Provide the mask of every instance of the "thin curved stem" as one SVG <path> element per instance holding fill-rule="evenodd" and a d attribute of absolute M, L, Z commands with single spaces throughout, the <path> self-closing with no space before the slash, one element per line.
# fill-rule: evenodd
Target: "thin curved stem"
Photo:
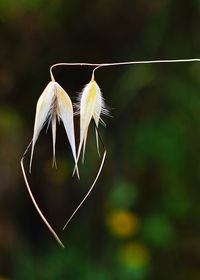
<path fill-rule="evenodd" d="M 93 71 L 93 76 L 95 72 L 95 71 L 100 68 L 104 67 L 121 66 L 131 65 L 144 64 L 153 64 L 170 63 L 183 63 L 196 62 L 200 62 L 200 59 L 198 58 L 190 58 L 186 59 L 169 59 L 153 60 L 135 61 L 122 62 L 110 63 L 104 63 L 97 65 Z"/>
<path fill-rule="evenodd" d="M 105 160 L 107 152 L 106 149 L 105 145 L 102 139 L 97 126 L 93 118 L 94 127 L 95 125 L 95 130 L 99 138 L 104 151 L 104 152 L 99 169 L 95 178 L 91 186 L 86 194 L 82 200 L 72 214 L 65 224 L 63 228 L 64 231 L 66 227 L 69 223 L 80 208 L 82 205 L 86 200 L 90 194 L 94 187 L 101 173 Z M 99 151 L 98 149 L 98 153 L 99 155 Z"/>
<path fill-rule="evenodd" d="M 62 243 L 60 239 L 56 233 L 50 225 L 45 217 L 41 211 L 34 197 L 28 182 L 26 174 L 24 167 L 24 162 L 23 164 L 24 158 L 30 147 L 32 143 L 32 140 L 27 147 L 22 157 L 20 162 L 23 175 L 26 186 L 30 197 L 38 213 L 42 219 L 45 224 L 48 228 L 54 237 L 62 248 L 65 248 L 64 244 Z"/>
<path fill-rule="evenodd" d="M 83 62 L 84 63 L 78 62 L 74 62 L 76 63 L 59 63 L 53 64 L 50 68 L 50 76 L 52 81 L 56 81 L 55 80 L 53 73 L 53 68 L 60 66 L 83 66 L 96 67 L 102 64 L 96 63 L 89 63 L 85 62 L 87 63 Z"/>
<path fill-rule="evenodd" d="M 90 188 L 82 200 L 74 211 L 72 215 L 70 217 L 65 224 L 63 228 L 64 231 L 65 229 L 74 216 L 88 197 L 93 189 L 99 177 L 104 164 L 105 159 L 107 151 L 105 149 L 104 152 L 100 166 L 97 174 L 95 179 L 92 184 Z"/>
<path fill-rule="evenodd" d="M 59 63 L 53 64 L 50 68 L 50 74 L 52 81 L 56 81 L 55 80 L 53 73 L 53 69 L 56 67 L 61 66 L 84 66 L 95 67 L 94 71 L 93 69 L 93 74 L 99 68 L 103 67 L 122 66 L 128 65 L 145 64 L 149 64 L 168 63 L 181 63 L 196 62 L 200 62 L 200 58 L 187 58 L 185 59 L 163 59 L 157 60 L 131 61 L 124 62 L 106 63 L 97 63 L 79 62 Z"/>

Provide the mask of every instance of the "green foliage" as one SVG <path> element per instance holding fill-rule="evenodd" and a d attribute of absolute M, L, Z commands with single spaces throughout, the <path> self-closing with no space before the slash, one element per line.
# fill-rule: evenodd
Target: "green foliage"
<path fill-rule="evenodd" d="M 200 46 L 199 26 L 200 0 L 184 1 L 76 1 L 54 0 L 48 1 L 30 0 L 0 0 L 0 9 L 1 52 L 0 87 L 1 106 L 0 111 L 0 164 L 0 279 L 19 280 L 23 279 L 118 280 L 145 280 L 150 279 L 199 280 L 200 239 L 199 235 L 200 221 L 199 190 L 200 174 L 200 63 L 182 64 L 139 65 L 100 69 L 97 73 L 96 79 L 102 90 L 106 103 L 110 108 L 112 118 L 104 118 L 107 128 L 99 128 L 108 152 L 103 171 L 92 194 L 62 235 L 66 245 L 66 250 L 58 248 L 36 214 L 26 193 L 19 166 L 21 154 L 32 135 L 33 121 L 36 101 L 49 80 L 49 65 L 61 61 L 74 61 L 109 62 L 135 60 L 198 57 Z M 62 126 L 57 130 L 57 158 L 58 170 L 51 169 L 51 135 L 42 133 L 37 143 L 34 156 L 32 174 L 29 178 L 34 193 L 47 217 L 59 232 L 67 219 L 80 201 L 95 177 L 99 164 L 93 128 L 89 131 L 84 167 L 80 164 L 81 182 L 71 178 L 73 162 Z M 88 83 L 91 76 L 91 69 L 86 67 L 64 67 L 55 69 L 54 73 L 56 78 L 74 101 L 84 84 Z M 78 128 L 79 122 L 75 116 L 75 122 Z"/>

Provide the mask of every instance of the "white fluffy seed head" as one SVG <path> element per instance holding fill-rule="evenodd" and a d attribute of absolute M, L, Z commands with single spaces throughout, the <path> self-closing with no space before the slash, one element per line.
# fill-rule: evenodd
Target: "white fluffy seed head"
<path fill-rule="evenodd" d="M 98 85 L 94 79 L 94 77 L 92 77 L 91 81 L 86 85 L 80 95 L 79 100 L 78 108 L 80 115 L 80 139 L 78 151 L 77 160 L 77 162 L 83 145 L 83 159 L 84 157 L 85 147 L 86 143 L 88 130 L 91 120 L 94 119 L 96 127 L 98 127 L 99 123 L 100 122 L 104 123 L 101 119 L 101 114 L 108 114 L 108 110 L 106 109 L 104 99 L 103 99 L 101 91 Z"/>
<path fill-rule="evenodd" d="M 36 109 L 36 113 L 35 118 L 33 135 L 32 142 L 31 156 L 30 160 L 29 171 L 31 172 L 32 159 L 33 157 L 34 147 L 41 131 L 43 127 L 47 120 L 48 120 L 51 109 L 52 103 L 55 93 L 55 82 L 52 81 L 48 83 L 48 84 L 39 98 L 37 104 Z"/>
<path fill-rule="evenodd" d="M 31 169 L 34 147 L 39 136 L 41 130 L 47 121 L 51 122 L 52 126 L 53 150 L 53 162 L 55 162 L 55 153 L 56 131 L 56 117 L 63 122 L 66 133 L 71 147 L 73 156 L 76 162 L 76 152 L 74 131 L 73 110 L 72 103 L 68 95 L 62 87 L 55 81 L 51 81 L 44 90 L 37 102 L 35 119 L 33 137 L 32 142 L 32 146 L 30 164 L 29 169 L 31 173 Z"/>

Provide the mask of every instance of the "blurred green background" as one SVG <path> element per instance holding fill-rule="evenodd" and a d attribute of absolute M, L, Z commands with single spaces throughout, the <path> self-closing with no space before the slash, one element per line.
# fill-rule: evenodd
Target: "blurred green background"
<path fill-rule="evenodd" d="M 59 234 L 66 246 L 65 250 L 61 249 L 52 237 L 36 212 L 26 191 L 19 163 L 21 156 L 32 136 L 36 102 L 49 80 L 49 66 L 57 62 L 111 62 L 133 60 L 186 58 L 200 56 L 200 0 L 183 1 L 157 0 L 152 1 L 142 0 L 138 1 L 100 0 L 93 1 L 73 0 L 0 0 L 0 145 L 0 280 L 58 280 L 63 279 L 80 280 L 148 280 L 200 280 L 200 187 L 200 63 L 180 64 L 141 65 L 106 68 L 97 72 L 96 79 L 102 90 L 106 103 L 110 110 L 112 117 L 104 117 L 107 127 L 101 127 L 100 132 L 108 151 L 105 165 L 94 191 L 63 233 L 62 227 L 84 195 L 95 177 L 100 163 L 96 149 L 94 129 L 91 125 L 86 150 L 85 166 L 80 165 L 81 180 L 72 177 L 73 161 L 63 126 L 60 124 L 57 134 L 57 170 L 51 168 L 52 153 L 51 132 L 43 130 L 36 146 L 33 163 L 33 170 L 29 180 L 38 202 L 50 222 Z M 91 67 L 58 67 L 54 72 L 57 81 L 63 86 L 74 101 L 85 84 L 91 79 Z M 79 120 L 76 116 L 76 133 L 78 140 Z M 25 163 L 27 169 L 29 156 Z"/>

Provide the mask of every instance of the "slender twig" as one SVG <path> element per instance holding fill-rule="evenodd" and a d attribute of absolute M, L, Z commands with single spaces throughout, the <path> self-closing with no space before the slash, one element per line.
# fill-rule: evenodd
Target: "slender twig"
<path fill-rule="evenodd" d="M 73 62 L 59 63 L 53 64 L 50 68 L 50 75 L 52 80 L 55 81 L 54 75 L 53 74 L 53 70 L 55 67 L 64 66 L 83 66 L 94 67 L 93 73 L 99 68 L 103 67 L 122 66 L 128 65 L 145 64 L 150 64 L 169 63 L 181 63 L 196 62 L 200 62 L 200 58 L 188 58 L 184 59 L 163 59 L 157 60 L 131 61 L 124 62 L 106 63 L 97 63 L 79 62 Z"/>
<path fill-rule="evenodd" d="M 74 62 L 70 63 L 70 62 L 68 63 L 59 63 L 53 64 L 50 68 L 50 76 L 52 80 L 52 81 L 56 81 L 55 80 L 53 73 L 53 68 L 60 66 L 83 66 L 96 67 L 102 64 L 96 63 L 89 63 L 85 62 L 87 63 L 83 62 L 84 63 L 79 62 L 75 63 L 77 62 L 73 63 Z"/>
<path fill-rule="evenodd" d="M 191 58 L 187 59 L 169 59 L 153 60 L 135 61 L 122 62 L 110 63 L 104 63 L 100 64 L 93 70 L 93 74 L 98 69 L 102 67 L 122 66 L 130 65 L 145 64 L 153 64 L 170 63 L 181 63 L 196 62 L 200 62 L 200 59 L 198 58 Z"/>
<path fill-rule="evenodd" d="M 99 177 L 103 167 L 107 151 L 105 149 L 104 152 L 100 166 L 98 172 L 94 181 L 93 182 L 93 183 L 88 191 L 82 200 L 74 211 L 72 215 L 70 217 L 65 224 L 63 228 L 64 231 L 66 227 L 69 223 L 80 208 L 82 205 L 86 200 L 93 189 Z"/>
<path fill-rule="evenodd" d="M 32 140 L 27 147 L 22 157 L 20 162 L 23 175 L 26 186 L 30 197 L 38 213 L 42 219 L 45 224 L 48 228 L 54 237 L 62 248 L 65 248 L 64 244 L 62 243 L 60 239 L 56 233 L 50 225 L 45 217 L 41 211 L 34 197 L 28 182 L 24 166 L 24 158 L 30 147 L 32 143 Z"/>
<path fill-rule="evenodd" d="M 105 146 L 105 145 L 102 139 L 97 126 L 94 120 L 93 121 L 93 122 L 95 126 L 96 133 L 97 133 L 101 143 L 104 150 L 104 152 L 100 166 L 96 176 L 91 186 L 86 194 L 82 200 L 72 214 L 65 224 L 63 228 L 64 231 L 66 227 L 69 223 L 80 208 L 82 205 L 86 200 L 90 194 L 94 187 L 101 173 L 105 160 L 107 152 Z"/>

